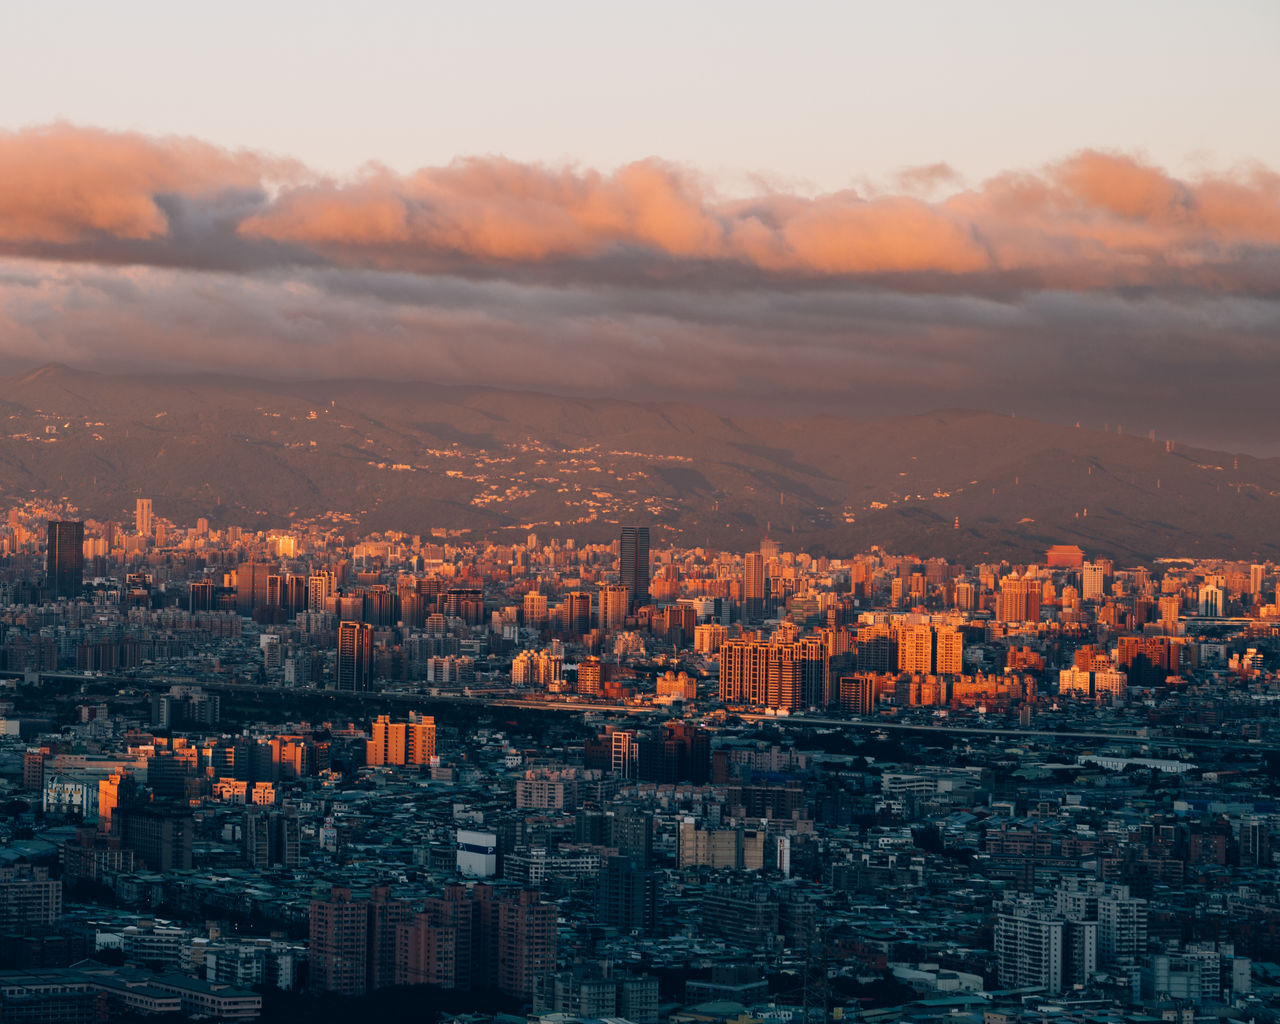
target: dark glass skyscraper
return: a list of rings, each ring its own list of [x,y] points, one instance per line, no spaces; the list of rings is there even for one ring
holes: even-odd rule
[[[47,571],[50,596],[54,598],[73,598],[79,596],[83,581],[83,550],[84,528],[83,521],[49,521],[47,532]]]
[[[649,545],[649,527],[622,527],[620,542],[620,583],[629,589],[631,608],[649,603],[649,582],[650,578]]]
[[[336,689],[340,691],[362,693],[371,689],[372,673],[373,629],[370,625],[352,621],[340,622],[338,633],[338,647],[336,665]]]

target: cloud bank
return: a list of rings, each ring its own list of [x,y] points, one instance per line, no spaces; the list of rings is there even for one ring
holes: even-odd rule
[[[0,353],[31,362],[53,357],[84,365],[207,368],[300,376],[350,372],[653,397],[705,397],[724,402],[775,398],[873,412],[943,405],[980,405],[1078,418],[1125,406],[1152,424],[1280,445],[1280,425],[1245,427],[1241,401],[1270,403],[1261,379],[1280,379],[1280,174],[1259,166],[1180,178],[1130,155],[1090,151],[965,187],[946,164],[904,169],[891,192],[722,196],[698,173],[651,158],[605,172],[474,157],[400,176],[373,164],[348,181],[324,177],[291,160],[190,141],[59,126],[0,134]]]

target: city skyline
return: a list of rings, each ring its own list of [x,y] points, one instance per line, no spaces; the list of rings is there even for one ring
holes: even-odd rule
[[[1273,0],[985,0],[487,3],[16,0],[5,7],[0,60],[0,1019],[87,1024],[139,1019],[467,1024],[1280,1024],[1280,134],[1268,128],[1280,83],[1280,5]]]

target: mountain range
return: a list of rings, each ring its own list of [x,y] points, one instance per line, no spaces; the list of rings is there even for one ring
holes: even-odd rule
[[[94,373],[52,364],[0,381],[0,498],[10,504],[35,499],[65,502],[87,518],[129,520],[136,496],[152,497],[156,514],[184,526],[204,515],[213,523],[272,529],[305,522],[345,523],[354,530],[447,531],[464,537],[514,541],[529,532],[594,541],[615,538],[620,524],[648,524],[655,541],[745,550],[770,534],[789,548],[847,554],[872,547],[964,560],[1041,558],[1048,545],[1065,542],[1125,564],[1161,557],[1280,558],[1280,461],[1192,448],[1175,442],[958,409],[864,423],[852,415],[787,419],[725,414],[695,405],[574,398],[488,388],[364,380],[279,382],[223,376]]]

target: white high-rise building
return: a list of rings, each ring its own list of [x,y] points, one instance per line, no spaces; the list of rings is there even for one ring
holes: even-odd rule
[[[1220,617],[1223,613],[1223,591],[1221,587],[1209,584],[1204,584],[1199,589],[1198,595],[1199,615],[1205,617]]]
[[[1052,994],[1063,991],[1068,954],[1074,953],[1085,960],[1079,966],[1091,971],[1096,968],[1096,922],[1076,922],[1074,933],[1069,937],[1067,920],[1047,901],[1027,896],[1009,898],[996,906],[998,913],[995,931],[995,943],[1000,985],[1007,988],[1040,987]]]
[[[1084,601],[1099,601],[1104,595],[1105,575],[1104,566],[1098,563],[1086,562],[1082,568],[1082,589],[1081,596]]]

